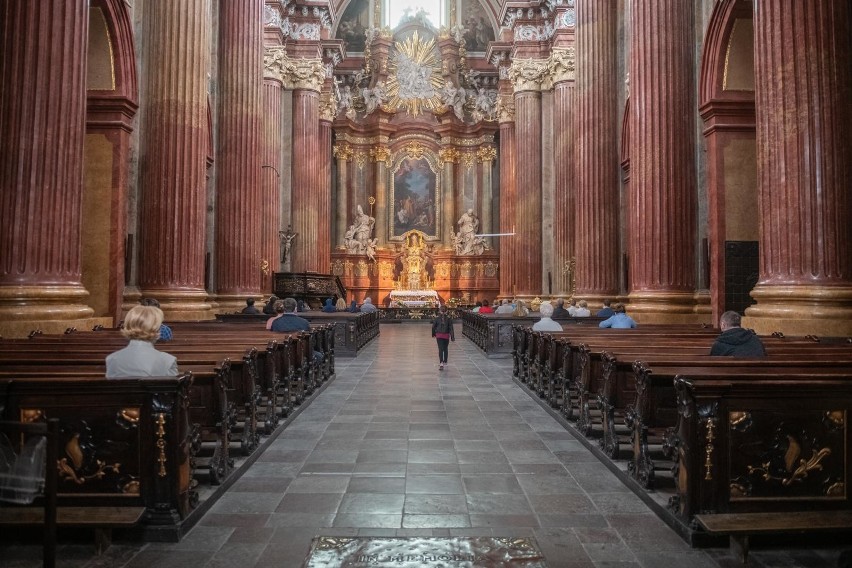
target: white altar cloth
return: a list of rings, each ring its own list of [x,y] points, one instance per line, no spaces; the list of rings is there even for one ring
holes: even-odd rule
[[[439,302],[438,293],[434,290],[394,290],[390,292],[390,301],[391,307],[397,306],[414,307],[419,307],[436,306]]]

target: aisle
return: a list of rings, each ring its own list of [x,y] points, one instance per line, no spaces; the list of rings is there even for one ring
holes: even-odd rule
[[[356,359],[337,359],[337,378],[282,433],[187,536],[179,544],[114,545],[103,558],[92,558],[90,541],[60,548],[61,565],[78,567],[285,568],[301,566],[314,535],[359,536],[534,536],[545,554],[549,568],[742,566],[723,550],[692,550],[555,420],[511,380],[511,360],[489,360],[457,330],[459,339],[450,346],[449,369],[437,370],[437,349],[426,324],[383,325],[380,337]],[[814,551],[755,551],[751,566],[834,567],[837,553]],[[10,567],[39,565],[23,558],[39,554],[17,550],[0,551]]]

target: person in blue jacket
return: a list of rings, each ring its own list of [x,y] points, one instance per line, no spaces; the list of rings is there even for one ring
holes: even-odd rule
[[[603,328],[624,329],[628,329],[637,327],[636,322],[625,313],[625,306],[621,303],[617,303],[612,307],[614,314],[606,320],[600,322],[599,327]]]

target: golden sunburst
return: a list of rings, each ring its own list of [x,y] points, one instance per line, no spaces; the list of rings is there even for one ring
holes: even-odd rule
[[[440,59],[437,52],[434,38],[426,40],[419,37],[416,31],[404,41],[395,42],[395,52],[389,66],[389,76],[387,82],[388,107],[394,110],[404,108],[411,116],[416,116],[425,109],[435,112],[443,106],[440,94],[445,82],[441,74]]]

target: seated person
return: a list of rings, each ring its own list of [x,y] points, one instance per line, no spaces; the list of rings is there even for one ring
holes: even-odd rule
[[[372,301],[370,297],[366,297],[364,301],[365,302],[361,305],[360,312],[374,312],[377,310],[376,306],[372,304]]]
[[[539,309],[541,315],[541,319],[533,325],[532,330],[535,331],[554,331],[561,332],[563,329],[561,325],[553,320],[551,317],[554,311],[554,307],[548,302],[543,302]]]
[[[280,302],[282,311],[282,316],[272,319],[271,330],[277,332],[309,331],[310,326],[308,321],[296,315],[296,300],[292,298],[286,298]]]
[[[615,313],[611,307],[611,300],[605,299],[603,302],[603,308],[596,313],[596,317],[603,317],[607,318],[611,317]]]
[[[164,342],[173,340],[173,335],[172,331],[170,327],[164,324],[162,324],[160,328],[160,334],[158,340]],[[154,307],[160,309],[160,305],[157,299],[151,298],[144,298],[140,301],[140,305]]]
[[[278,300],[274,306],[275,312],[275,316],[268,319],[265,326],[267,330],[271,330],[273,322],[282,316],[284,312],[284,304],[282,300]]]
[[[329,298],[325,300],[325,304],[322,309],[322,312],[329,313],[336,313],[337,309],[333,302],[332,298]]]
[[[338,298],[335,308],[336,308],[336,311],[341,312],[347,311],[347,305],[344,299],[342,298]]]
[[[575,317],[575,312],[577,308],[577,301],[574,297],[569,300],[569,305],[567,309],[567,311],[570,317]]]
[[[358,313],[359,309],[356,300],[353,299],[350,304],[349,311],[351,313]]]
[[[178,371],[176,358],[169,354],[156,350],[154,344],[160,336],[160,332],[163,319],[163,312],[157,307],[140,305],[131,309],[126,316],[121,332],[129,341],[128,346],[107,356],[106,361],[106,378],[113,378],[151,376],[157,377],[164,376],[178,376]]]
[[[494,313],[494,311],[490,304],[489,300],[485,299],[482,300],[482,305],[479,312],[481,314],[490,313]]]
[[[763,343],[753,331],[741,327],[741,315],[734,311],[727,311],[720,316],[720,328],[722,332],[711,347],[710,356],[766,357],[766,353]]]
[[[590,317],[590,311],[587,306],[587,302],[584,300],[580,300],[576,309],[575,308],[574,317]]]
[[[518,317],[525,317],[529,315],[529,311],[526,307],[524,302],[521,300],[516,300],[516,306],[512,313],[513,316]]]
[[[570,315],[564,307],[564,299],[559,298],[556,303],[556,307],[554,308],[552,318],[555,319],[564,319],[570,317]]]
[[[482,307],[482,303],[481,301],[477,301],[475,304],[475,307],[470,311],[473,313],[480,313]]]
[[[625,313],[625,306],[621,303],[617,303],[613,308],[614,314],[608,319],[600,322],[599,327],[602,328],[625,329],[634,328],[637,326],[636,322]]]
[[[241,314],[252,314],[256,315],[262,313],[254,306],[255,302],[254,298],[247,298],[246,301],[246,307],[242,309]]]
[[[515,310],[508,299],[502,299],[501,304],[495,311],[496,314],[511,314]]]
[[[276,315],[275,305],[279,300],[276,295],[272,295],[267,302],[263,309],[263,313],[269,315]]]

